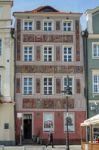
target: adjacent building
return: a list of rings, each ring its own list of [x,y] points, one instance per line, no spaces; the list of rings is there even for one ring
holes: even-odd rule
[[[86,30],[83,32],[82,32],[84,48],[84,54],[85,70],[86,86],[85,90],[85,94],[87,102],[87,116],[88,118],[95,115],[99,113],[99,7],[97,7],[93,9],[89,9],[85,12],[86,16],[87,24],[87,30]]]
[[[11,36],[11,9],[13,2],[10,0],[0,0],[0,144],[9,145],[13,145],[15,144],[15,140],[14,115],[14,42]]]
[[[41,137],[44,143],[48,137],[48,132],[52,129],[54,136],[54,142],[59,144],[65,143],[66,133],[67,118],[68,116],[69,128],[69,137],[71,141],[76,143],[80,141],[80,124],[86,117],[86,107],[84,95],[84,79],[83,56],[83,51],[81,46],[80,25],[80,19],[81,13],[65,12],[61,12],[52,7],[48,6],[42,6],[34,10],[21,12],[14,12],[15,22],[15,79],[15,91],[16,113],[16,137],[17,141],[21,138],[20,134],[22,134],[23,140],[27,141],[31,139],[35,136]],[[71,88],[72,94],[68,99],[68,110],[69,112],[67,117],[67,96],[61,92],[66,89],[68,83],[67,79],[69,75],[69,87]]]

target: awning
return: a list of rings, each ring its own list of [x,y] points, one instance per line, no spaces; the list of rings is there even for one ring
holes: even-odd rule
[[[86,126],[95,125],[99,125],[99,114],[96,115],[86,120],[82,123],[81,122],[81,126]]]

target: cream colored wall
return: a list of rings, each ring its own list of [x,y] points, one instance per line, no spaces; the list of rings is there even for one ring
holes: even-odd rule
[[[3,68],[0,68],[1,80],[1,94],[3,95],[2,100],[2,101],[6,101],[6,103],[0,103],[0,142],[6,142],[4,143],[13,142],[14,144],[15,138],[15,132],[14,115],[14,102],[13,104],[14,98],[14,41],[11,37],[11,33],[10,35],[11,29],[11,4],[12,2],[6,0],[5,3],[3,0],[1,1],[0,2],[0,12],[1,10],[0,19],[0,39],[2,39],[2,54],[0,57],[0,66],[3,66]],[[4,123],[9,123],[9,129],[4,129]],[[12,101],[12,103],[9,103],[9,101]]]
[[[0,104],[0,141],[14,141],[15,137],[14,134],[14,120],[13,122],[14,115],[13,110],[14,112],[14,108],[12,104]],[[9,125],[9,129],[4,129],[4,123],[8,123]]]

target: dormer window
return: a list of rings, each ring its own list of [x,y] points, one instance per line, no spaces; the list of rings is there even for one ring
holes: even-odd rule
[[[53,29],[53,22],[49,20],[45,20],[47,21],[44,21],[43,26],[43,30],[46,31],[52,31]]]

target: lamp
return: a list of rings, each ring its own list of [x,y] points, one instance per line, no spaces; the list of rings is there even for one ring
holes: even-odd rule
[[[66,115],[67,113],[66,122],[67,123],[66,126],[67,131],[66,138],[66,150],[70,150],[69,145],[69,136],[68,123],[68,97],[73,94],[72,93],[70,86],[69,88],[69,76],[67,74],[67,86],[64,91],[61,92],[65,94],[66,94]]]

